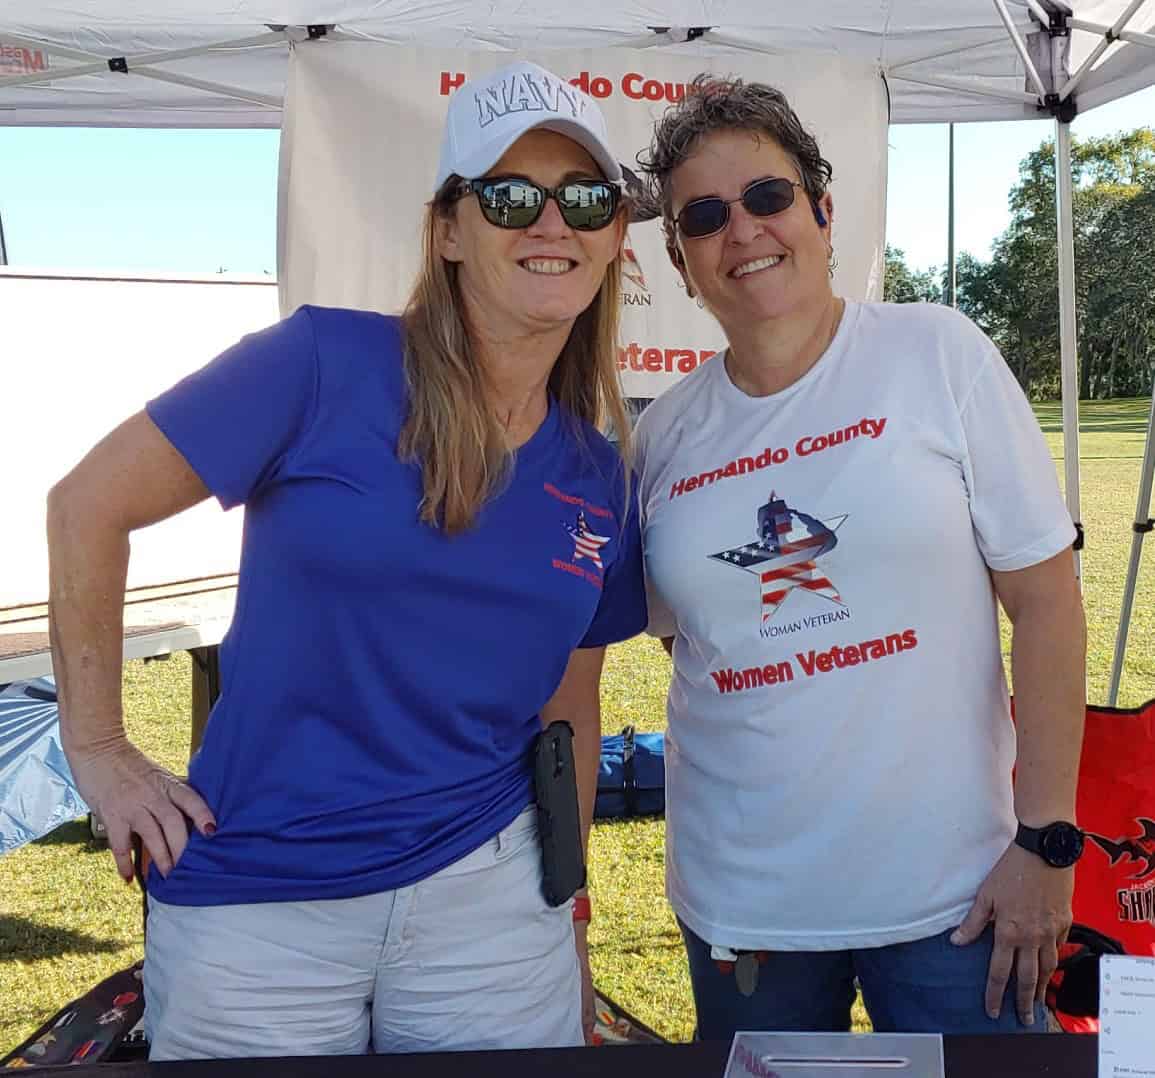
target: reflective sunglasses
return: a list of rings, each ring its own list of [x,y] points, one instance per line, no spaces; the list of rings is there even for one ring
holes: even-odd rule
[[[740,201],[747,212],[756,217],[768,217],[784,211],[794,203],[795,189],[804,186],[799,182],[777,177],[766,177],[752,182],[743,191],[739,198],[728,201],[716,196],[705,197],[688,202],[677,215],[676,222],[679,232],[687,238],[703,238],[721,232],[728,225],[731,205]]]
[[[596,179],[578,179],[565,182],[550,190],[524,177],[508,176],[463,180],[456,196],[462,199],[471,193],[476,194],[483,215],[489,223],[501,228],[522,229],[532,225],[540,218],[549,197],[556,201],[562,217],[570,228],[581,231],[595,231],[606,227],[615,219],[620,199],[620,188],[613,182]]]

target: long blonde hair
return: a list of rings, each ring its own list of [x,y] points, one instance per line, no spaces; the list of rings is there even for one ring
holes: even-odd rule
[[[405,368],[410,408],[399,439],[399,456],[420,463],[424,482],[419,518],[451,535],[469,529],[487,499],[498,492],[509,477],[513,459],[491,405],[484,373],[474,358],[457,280],[458,265],[441,257],[437,244],[438,217],[453,212],[451,194],[457,182],[452,177],[427,207],[423,230],[423,263],[403,315]],[[602,285],[591,304],[578,316],[548,379],[548,389],[565,411],[602,429],[605,422],[615,431],[624,460],[628,458],[629,425],[619,384],[617,331],[620,311],[621,253],[608,266]]]

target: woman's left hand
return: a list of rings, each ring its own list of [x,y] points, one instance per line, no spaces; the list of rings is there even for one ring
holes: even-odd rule
[[[581,976],[581,988],[582,1026],[586,1044],[592,1046],[595,1021],[594,990],[588,952],[588,921],[575,921],[573,926]]]
[[[975,942],[992,921],[994,926],[994,943],[985,995],[986,1012],[994,1019],[999,1015],[1006,987],[1013,970],[1017,980],[1016,1005],[1021,1023],[1033,1025],[1035,1002],[1043,1002],[1048,982],[1058,963],[1058,948],[1064,943],[1071,925],[1074,870],[1052,868],[1039,857],[1012,843],[982,884],[975,901],[960,927],[951,935],[951,942],[960,946]]]

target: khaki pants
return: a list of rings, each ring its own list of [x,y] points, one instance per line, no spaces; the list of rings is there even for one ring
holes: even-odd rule
[[[530,808],[493,839],[458,862],[413,886],[350,899],[199,907],[169,905],[150,899],[145,971],[146,1025],[153,1060],[572,1046],[581,1044],[580,979],[569,904],[551,909],[542,898],[535,809]]]

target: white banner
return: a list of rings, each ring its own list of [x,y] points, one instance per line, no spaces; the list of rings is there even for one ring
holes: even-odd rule
[[[467,79],[522,57],[539,63],[591,93],[605,113],[611,140],[626,167],[636,168],[635,155],[649,143],[653,122],[703,67],[703,59],[619,48],[568,52],[532,52],[428,50],[371,43],[332,42],[293,50],[282,137],[279,273],[283,314],[307,303],[397,312],[405,302],[419,262],[421,208],[431,196],[448,96]],[[771,83],[783,90],[833,166],[834,244],[837,257],[836,292],[866,300],[880,297],[884,250],[887,111],[886,90],[876,68],[825,57],[752,54],[728,57],[713,72]],[[717,323],[688,298],[666,256],[658,221],[630,226],[619,364],[627,396],[653,397],[720,350],[724,343]]]

